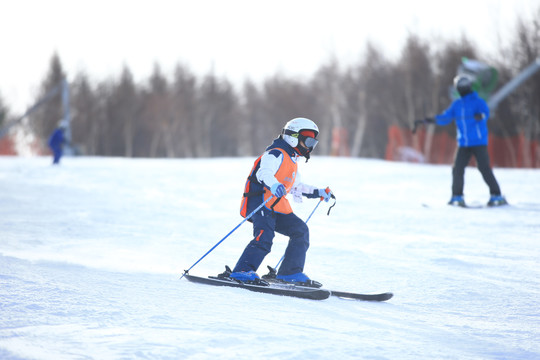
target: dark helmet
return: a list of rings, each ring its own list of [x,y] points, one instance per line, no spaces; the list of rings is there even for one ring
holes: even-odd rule
[[[470,77],[465,75],[459,75],[454,78],[454,86],[457,91],[461,97],[471,92],[472,90],[472,81]]]

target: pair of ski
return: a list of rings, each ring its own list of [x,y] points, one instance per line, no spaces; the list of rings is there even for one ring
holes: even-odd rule
[[[222,274],[215,276],[202,277],[190,275],[185,272],[184,277],[191,282],[216,286],[223,286],[234,287],[256,292],[315,300],[323,300],[333,296],[344,299],[370,301],[386,301],[393,297],[393,293],[365,294],[330,290],[321,288],[319,283],[313,281],[309,284],[299,285],[282,282],[276,278],[276,270],[268,266],[270,272],[261,279],[255,282],[241,282],[226,275],[231,273],[229,266],[226,266],[226,271]]]
[[[492,205],[488,204],[484,204],[477,202],[471,202],[473,203],[452,204],[448,204],[443,207],[446,207],[450,206],[452,207],[468,209],[479,209],[500,208],[506,208],[510,206],[508,203],[500,204],[496,204]],[[443,205],[439,204],[435,205],[426,203],[422,203],[422,206],[426,208],[434,208],[441,207],[442,209]]]

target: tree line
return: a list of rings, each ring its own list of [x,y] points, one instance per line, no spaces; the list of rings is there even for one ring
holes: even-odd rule
[[[135,157],[193,157],[254,156],[278,134],[287,120],[300,116],[310,118],[318,124],[321,134],[317,154],[328,155],[332,153],[332,132],[334,128],[346,129],[351,156],[384,158],[388,126],[410,127],[415,120],[436,114],[450,105],[449,88],[463,57],[480,60],[493,66],[499,71],[499,88],[540,56],[540,7],[532,22],[519,19],[510,45],[500,49],[496,57],[488,58],[463,34],[460,39],[441,42],[436,46],[414,34],[410,34],[398,59],[390,60],[374,43],[366,43],[362,60],[355,64],[344,66],[338,58],[331,57],[307,79],[298,79],[276,74],[259,83],[247,79],[238,90],[229,80],[209,72],[202,76],[195,75],[187,66],[179,63],[171,76],[165,76],[157,63],[147,81],[136,83],[129,68],[125,66],[119,76],[96,82],[83,72],[76,74],[70,82],[72,143],[87,155]],[[490,131],[505,138],[522,132],[528,139],[540,140],[540,73],[537,73],[501,103],[489,121]],[[63,116],[61,98],[57,96],[42,106],[25,122],[43,144]],[[54,53],[51,59],[49,69],[41,84],[36,102],[66,77],[59,54]],[[0,99],[0,125],[10,119],[9,106]],[[453,127],[438,127],[434,131],[454,132]]]

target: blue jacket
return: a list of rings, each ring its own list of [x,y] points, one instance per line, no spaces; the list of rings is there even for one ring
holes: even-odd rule
[[[48,142],[49,146],[54,150],[60,150],[65,141],[64,134],[64,130],[61,128],[57,128],[51,135]]]
[[[456,121],[458,147],[464,147],[479,146],[488,144],[488,134],[487,121],[490,115],[489,108],[484,100],[478,96],[477,92],[472,92],[456,100],[441,114],[434,117],[438,125],[446,125],[453,121]],[[483,120],[476,120],[474,117],[475,114],[483,114]]]

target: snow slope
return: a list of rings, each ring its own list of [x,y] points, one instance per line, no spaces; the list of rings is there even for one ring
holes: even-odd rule
[[[238,211],[243,184],[254,158],[160,160],[80,157],[63,159],[62,166],[52,167],[48,157],[26,158],[0,157],[0,359],[454,359],[540,359],[540,171],[528,169],[494,169],[510,208],[460,209],[445,205],[450,195],[450,167],[316,156],[299,166],[305,182],[322,187],[330,185],[338,200],[329,217],[324,202],[310,220],[311,242],[305,272],[331,289],[361,292],[394,291],[395,297],[384,304],[334,299],[314,301],[261,294],[230,288],[217,288],[181,281],[178,277],[241,221]],[[251,236],[250,223],[245,223],[189,272],[195,276],[222,273],[225,264],[233,266]],[[489,194],[476,168],[467,168],[465,194],[467,201],[486,203]],[[286,247],[286,239],[278,234],[272,251],[258,271],[264,275],[267,265],[275,266]],[[318,200],[306,200],[301,204],[292,203],[298,215],[306,219]]]

